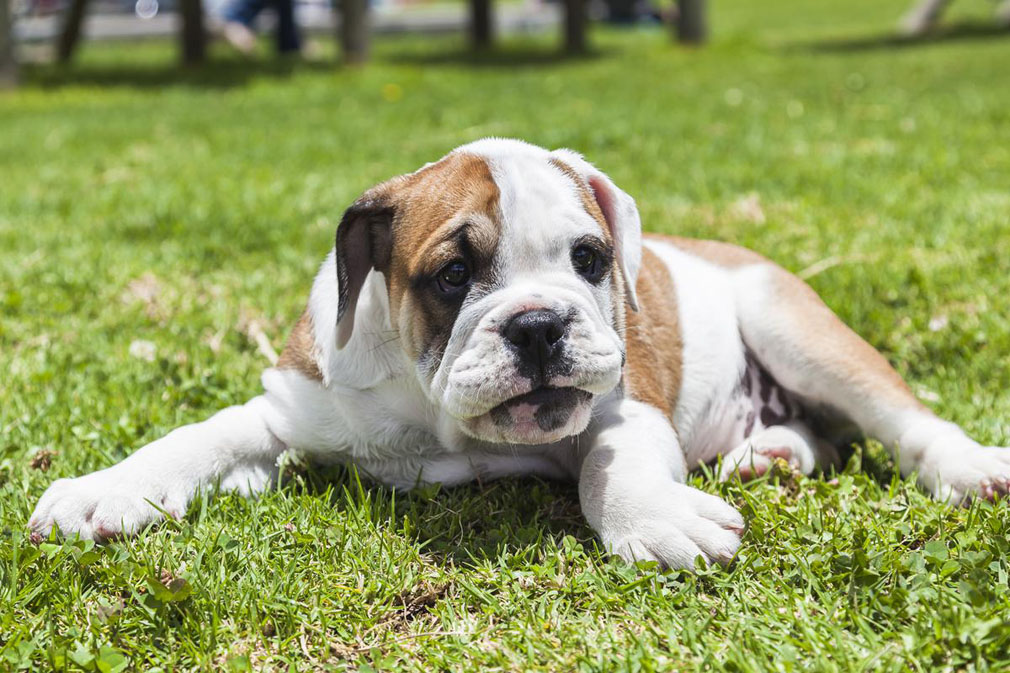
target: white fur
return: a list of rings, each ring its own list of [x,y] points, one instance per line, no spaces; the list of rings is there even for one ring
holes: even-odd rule
[[[767,365],[784,386],[844,411],[869,434],[900,450],[902,473],[918,472],[922,484],[942,499],[1005,490],[1010,473],[1010,452],[981,447],[955,426],[923,411],[901,411],[874,395],[857,395],[809,366],[803,351],[784,347],[775,338],[784,328],[799,334],[803,326],[785,325],[763,265],[727,271],[665,243],[647,242],[672,272],[683,337],[683,379],[673,424],[658,410],[619,395],[623,342],[613,330],[609,290],[590,287],[572,273],[568,256],[571,239],[598,226],[584,210],[572,181],[548,161],[553,156],[571,165],[605,201],[619,246],[621,270],[633,288],[641,261],[641,232],[634,201],[578,155],[567,151],[554,153],[520,142],[489,138],[457,150],[485,157],[500,191],[504,231],[497,259],[505,286],[462,310],[438,370],[426,373],[407,358],[393,330],[384,278],[374,271],[366,278],[356,309],[353,332],[345,348],[336,348],[337,277],[333,252],[324,260],[307,303],[322,381],[310,380],[296,370],[268,369],[263,376],[264,394],[242,406],[226,409],[206,421],[175,430],[116,465],[96,473],[53,483],[38,503],[30,523],[43,534],[54,528],[94,539],[133,533],[166,514],[180,517],[197,489],[215,486],[251,494],[267,487],[276,474],[276,458],[290,446],[318,460],[353,462],[380,481],[406,488],[431,481],[449,484],[523,474],[578,479],[582,509],[608,549],[626,558],[652,560],[674,567],[691,567],[697,558],[726,562],[736,551],[744,522],[729,504],[682,484],[689,468],[729,452],[728,470],[773,457],[786,445],[789,459],[806,472],[818,461],[816,442],[803,427],[773,428],[756,435],[749,446],[733,447],[726,428],[729,402],[744,366],[744,341],[768,358]],[[496,325],[521,308],[534,306],[574,312],[570,338],[579,354],[571,378],[555,383],[580,387],[594,394],[594,417],[555,441],[520,447],[486,441],[468,422],[523,388],[501,350]]]
[[[689,466],[693,467],[711,460],[727,450],[729,443],[726,423],[726,408],[741,377],[744,365],[744,351],[738,328],[732,280],[720,267],[688,254],[665,242],[650,240],[646,244],[668,267],[673,277],[680,317],[683,343],[682,356],[682,382],[674,420]]]
[[[603,410],[600,428],[592,439],[591,448],[583,463],[579,481],[580,500],[587,520],[600,536],[606,548],[630,560],[657,561],[667,566],[692,567],[698,556],[710,561],[727,562],[736,553],[744,525],[742,517],[724,501],[683,484],[687,469],[676,434],[666,417],[655,408],[629,399],[611,401]]]
[[[263,420],[269,403],[261,395],[244,405],[222,410],[206,421],[182,427],[149,444],[114,466],[74,479],[59,479],[51,485],[40,500],[32,516],[31,526],[46,532],[55,525],[65,533],[77,532],[84,538],[106,538],[120,534],[132,534],[166,514],[175,518],[181,517],[198,489],[215,485],[249,495],[268,486],[276,472],[275,462],[285,447],[271,432]]]

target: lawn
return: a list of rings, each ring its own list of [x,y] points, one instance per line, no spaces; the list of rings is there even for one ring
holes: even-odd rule
[[[573,486],[513,479],[456,489],[395,492],[361,482],[348,470],[312,473],[292,464],[283,485],[255,501],[229,496],[196,501],[185,519],[103,547],[53,540],[31,544],[24,523],[50,481],[107,466],[171,429],[257,394],[265,358],[254,337],[262,333],[278,351],[300,311],[342,211],[362,189],[483,135],[503,135],[580,150],[637,198],[648,230],[731,240],[753,247],[803,275],[844,319],[884,352],[926,402],[987,444],[1010,445],[1010,38],[987,30],[989,1],[954,3],[953,28],[929,42],[892,46],[885,34],[905,8],[903,1],[714,1],[714,42],[701,50],[676,49],[659,29],[593,31],[596,54],[579,60],[554,59],[551,37],[509,40],[497,53],[468,62],[456,38],[381,39],[373,64],[358,71],[304,63],[242,64],[221,50],[203,73],[177,72],[171,44],[87,45],[73,70],[29,67],[21,90],[0,95],[0,626],[0,669],[535,670],[1006,670],[1010,665],[1010,508],[1007,503],[941,506],[899,477],[877,444],[854,446],[842,473],[807,479],[783,473],[742,487],[698,474],[693,483],[738,505],[750,526],[734,565],[687,575],[625,565],[605,557],[582,521]]]

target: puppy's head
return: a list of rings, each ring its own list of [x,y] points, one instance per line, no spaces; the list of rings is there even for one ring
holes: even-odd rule
[[[522,142],[493,139],[466,145],[435,163],[370,189],[346,212],[337,232],[336,255],[339,289],[337,341],[342,348],[352,336],[357,299],[367,274],[374,270],[386,276],[391,321],[427,395],[457,422],[464,433],[483,441],[542,445],[583,431],[589,422],[594,401],[620,384],[624,360],[624,307],[637,308],[634,289],[641,258],[640,222],[633,200],[577,154],[566,150],[551,152]]]

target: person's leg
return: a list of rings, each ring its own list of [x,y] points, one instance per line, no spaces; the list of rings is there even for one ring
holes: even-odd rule
[[[252,29],[257,17],[266,6],[266,0],[233,0],[226,7],[223,13],[224,21],[240,23],[248,28]]]
[[[249,54],[255,49],[256,37],[254,30],[255,19],[265,7],[266,0],[234,0],[228,4],[223,13],[224,23],[222,30],[223,37],[234,47],[245,54]]]
[[[277,52],[284,53],[299,52],[301,47],[300,39],[294,15],[294,0],[274,0],[277,13],[278,24],[276,30]]]

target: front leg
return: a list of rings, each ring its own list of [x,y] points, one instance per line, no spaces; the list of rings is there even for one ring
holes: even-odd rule
[[[265,489],[276,475],[276,459],[287,447],[270,432],[265,420],[268,403],[262,395],[243,405],[224,409],[206,421],[182,427],[140,449],[116,465],[78,478],[56,480],[43,494],[28,524],[34,531],[46,535],[56,526],[65,535],[78,534],[81,538],[101,540],[137,533],[147,525],[163,518],[163,511],[174,518],[182,517],[190,500],[199,488],[219,485],[224,490],[236,490],[246,495]]]
[[[655,561],[668,568],[693,568],[699,555],[707,562],[728,563],[738,548],[745,523],[739,513],[725,501],[684,484],[686,469],[683,453],[669,420],[657,409],[636,401],[625,399],[616,402],[602,413],[590,447],[583,462],[579,479],[580,502],[588,522],[600,536],[606,549],[630,561],[642,560]]]

